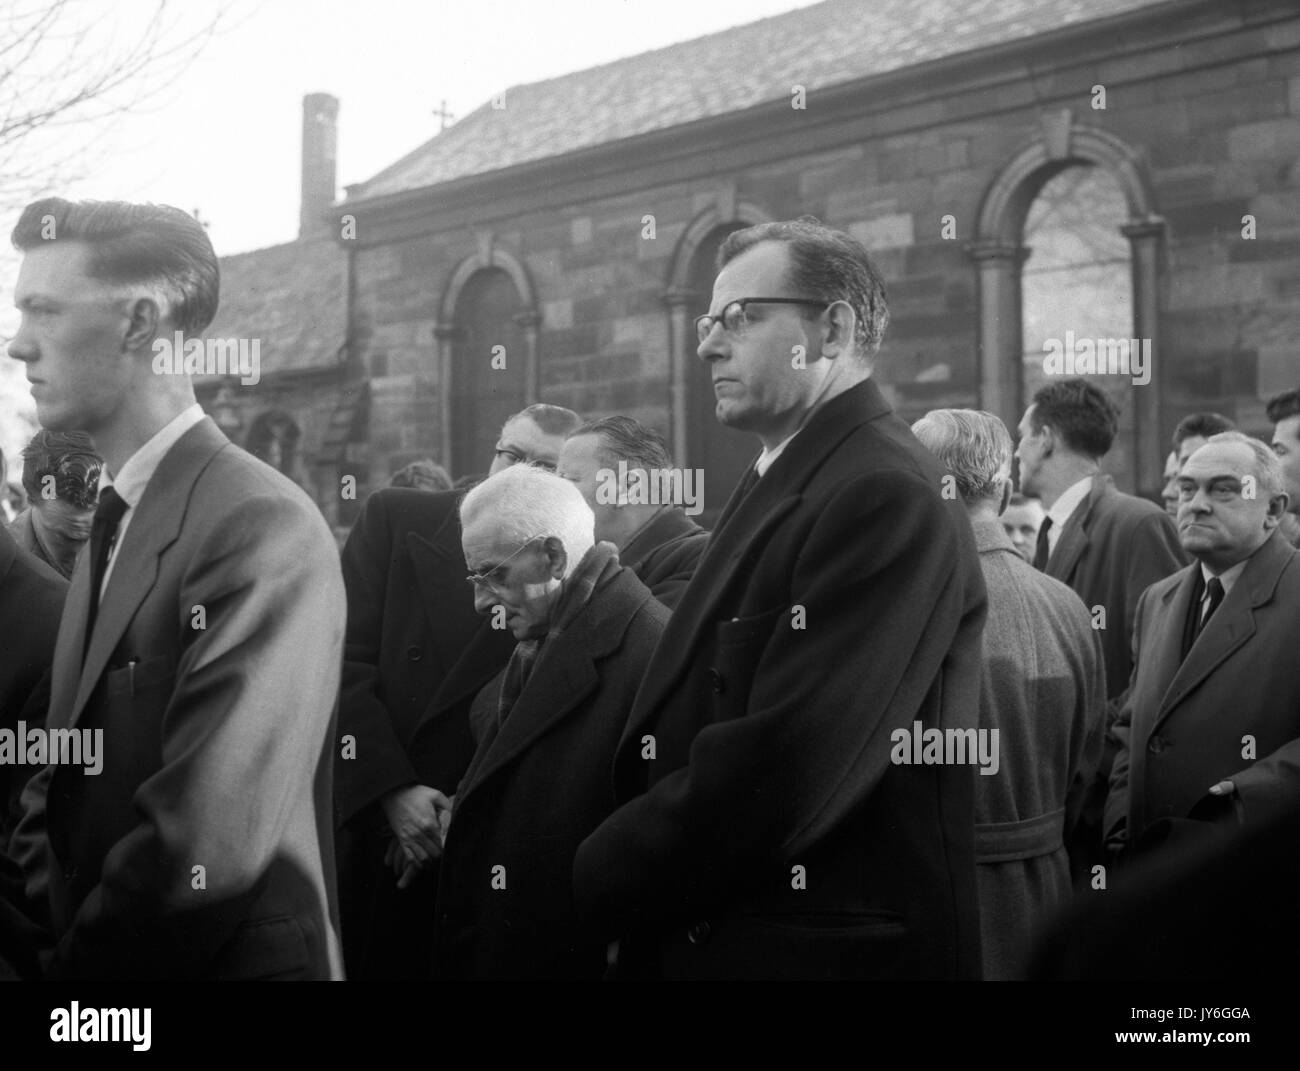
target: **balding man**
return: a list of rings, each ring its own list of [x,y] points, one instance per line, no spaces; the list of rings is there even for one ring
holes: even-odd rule
[[[700,506],[702,490],[691,473],[675,469],[666,445],[660,434],[628,416],[614,416],[582,424],[568,436],[560,455],[556,473],[575,483],[594,512],[596,539],[614,543],[625,566],[632,569],[664,606],[675,607],[704,552],[709,533],[692,522],[687,512]]]
[[[477,697],[472,718],[483,734],[456,796],[447,833],[438,891],[435,975],[444,978],[600,978],[606,966],[606,943],[577,917],[572,894],[573,859],[579,844],[616,806],[610,767],[634,697],[668,614],[631,571],[621,566],[613,544],[594,541],[594,515],[573,483],[522,465],[494,475],[467,495],[461,508],[464,550],[478,612],[502,618],[517,644],[506,667]]]
[[[411,862],[426,863],[438,855],[436,802],[453,792],[474,751],[467,715],[474,695],[505,663],[513,646],[507,631],[476,615],[468,586],[457,510],[463,492],[387,488],[370,495],[342,553],[348,612],[335,767],[335,795],[345,956],[349,978],[426,978],[432,939],[432,902],[436,886],[436,868],[423,867],[409,888],[398,889],[395,876],[384,864],[385,849],[394,840]],[[491,474],[521,463],[554,469],[565,435],[581,421],[571,410],[538,403],[507,419],[497,440]]]
[[[1070,897],[1071,876],[1064,836],[1077,820],[1086,789],[1100,757],[1105,709],[1105,680],[1100,643],[1086,606],[1069,587],[1031,567],[1004,532],[998,517],[1009,497],[1012,442],[1004,423],[990,413],[952,409],[929,412],[912,430],[952,477],[970,518],[988,595],[980,692],[980,731],[998,733],[1000,761],[994,774],[975,777],[976,858],[980,892],[982,946],[986,981],[1023,978],[1032,942],[1047,921]]]
[[[1105,813],[1107,844],[1113,850],[1161,850],[1156,845],[1196,839],[1199,819],[1255,823],[1300,796],[1300,675],[1295,672],[1295,643],[1300,631],[1300,557],[1277,529],[1289,503],[1278,458],[1265,443],[1233,431],[1212,436],[1181,468],[1179,536],[1195,563],[1147,589],[1140,600],[1134,622],[1134,679],[1114,729],[1119,741]]]

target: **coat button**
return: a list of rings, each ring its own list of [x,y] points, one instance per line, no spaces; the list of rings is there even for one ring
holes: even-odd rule
[[[418,662],[422,656],[422,652],[419,647],[414,645],[407,648],[406,653],[409,660]]]
[[[720,673],[714,668],[710,667],[708,673],[711,686],[714,693],[721,695],[725,690],[725,683]]]
[[[690,925],[687,931],[688,941],[695,945],[701,945],[707,942],[711,935],[711,927],[708,921],[700,920]]]
[[[1153,736],[1148,743],[1148,751],[1152,754],[1160,754],[1166,747],[1166,742],[1160,736]]]

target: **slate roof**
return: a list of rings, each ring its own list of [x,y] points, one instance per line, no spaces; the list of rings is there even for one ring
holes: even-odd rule
[[[790,98],[792,85],[802,84],[810,94],[826,87],[1153,6],[1166,0],[829,0],[815,5],[553,79],[507,88],[504,109],[492,109],[490,101],[372,178],[349,189],[349,200],[395,193],[480,174]]]
[[[262,376],[287,370],[336,365],[339,350],[347,336],[347,288],[346,255],[332,238],[302,239],[276,246],[221,258],[220,300],[217,315],[206,334],[214,338],[258,338]]]

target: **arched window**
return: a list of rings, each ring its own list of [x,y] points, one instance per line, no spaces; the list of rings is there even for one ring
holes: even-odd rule
[[[527,397],[524,329],[518,319],[524,307],[511,277],[499,267],[477,270],[461,290],[455,306],[456,335],[453,339],[449,387],[451,426],[451,467],[454,476],[486,472],[492,458],[495,443],[504,420],[525,406]]]
[[[1031,204],[1023,229],[1024,258],[1021,277],[1023,353],[1021,367],[1021,405],[1027,405],[1033,394],[1049,380],[1050,357],[1081,354],[1088,344],[1104,363],[1113,349],[1112,340],[1133,341],[1132,270],[1129,242],[1119,230],[1128,217],[1123,193],[1111,172],[1094,165],[1076,165],[1061,171],[1044,184]],[[1135,487],[1135,390],[1154,390],[1153,385],[1135,386],[1130,375],[1084,375],[1109,395],[1121,410],[1119,433],[1103,465],[1121,487]]]
[[[259,415],[252,423],[245,444],[245,449],[251,454],[297,482],[298,446],[301,431],[291,416],[281,410],[273,410]]]
[[[1044,342],[1072,332],[1075,339],[1135,340],[1149,360],[1150,381],[1139,387],[1131,376],[1087,376],[1124,403],[1120,435],[1104,465],[1122,489],[1157,496],[1162,483],[1165,438],[1161,424],[1161,365],[1158,279],[1164,222],[1154,211],[1151,186],[1141,154],[1110,133],[1076,124],[1068,111],[1041,116],[1041,133],[1011,159],[990,184],[980,209],[976,238],[967,248],[976,263],[979,286],[979,407],[995,412],[1014,429],[1043,372]]]

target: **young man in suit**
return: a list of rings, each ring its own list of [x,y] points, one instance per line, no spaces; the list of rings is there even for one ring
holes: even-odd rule
[[[1108,848],[1142,850],[1164,837],[1174,843],[1196,837],[1199,821],[1224,819],[1251,824],[1300,798],[1300,675],[1294,670],[1296,638],[1300,633],[1300,556],[1277,530],[1288,503],[1280,461],[1267,445],[1235,431],[1213,436],[1187,460],[1180,474],[1179,536],[1195,563],[1146,590],[1137,609],[1134,643],[1136,658],[1133,682],[1115,727],[1119,744],[1105,813]]]
[[[1107,680],[1107,731],[1102,756],[1069,847],[1077,885],[1090,881],[1093,867],[1104,864],[1102,812],[1117,742],[1109,731],[1117,712],[1117,701],[1127,687],[1132,669],[1131,640],[1137,602],[1145,588],[1187,564],[1171,516],[1151,502],[1116,490],[1112,478],[1101,471],[1100,462],[1112,446],[1118,427],[1118,410],[1108,396],[1092,382],[1078,378],[1050,382],[1036,392],[1019,425],[1018,461],[1021,491],[1040,496],[1047,514],[1039,530],[1033,564],[1072,588],[1092,612],[1101,641]]]
[[[594,540],[592,512],[573,483],[522,465],[493,476],[467,495],[461,510],[465,556],[471,569],[476,610],[503,618],[516,644],[508,664],[475,699],[472,719],[481,730],[477,750],[454,798],[438,889],[435,976],[449,979],[599,979],[606,970],[606,940],[578,917],[573,904],[572,871],[576,847],[616,806],[609,770],[631,705],[668,614],[632,571],[621,566],[615,546]]]
[[[75,570],[55,650],[48,726],[99,735],[101,770],[49,764],[23,790],[24,815],[15,837],[31,895],[48,897],[55,942],[48,973],[55,978],[339,978],[341,974],[332,856],[331,747],[343,634],[343,589],[332,537],[314,502],[282,475],[231,444],[199,407],[174,345],[198,341],[218,307],[218,262],[204,230],[190,215],[171,207],[47,198],[25,208],[12,236],[23,257],[15,293],[22,320],[8,352],[24,364],[43,427],[88,432],[107,470],[90,546]]]
[[[699,355],[711,368],[720,422],[758,437],[763,450],[730,499],[651,662],[620,748],[615,773],[623,805],[585,841],[577,856],[574,880],[579,903],[609,938],[623,937],[620,962],[629,973],[689,978],[977,978],[980,958],[972,824],[974,770],[968,765],[895,763],[897,732],[976,728],[984,587],[969,526],[958,502],[944,500],[936,462],[892,412],[870,377],[887,317],[883,284],[861,243],[812,220],[761,225],[736,232],[723,244],[709,315],[698,320]]]
[[[595,516],[596,539],[613,543],[618,548],[621,563],[634,572],[669,610],[675,608],[703,553],[709,533],[694,523],[680,502],[670,501],[674,486],[681,497],[702,494],[702,488],[687,482],[686,474],[674,468],[666,444],[656,432],[628,416],[615,416],[585,423],[571,432],[562,449],[556,473],[576,483]]]
[[[440,854],[438,808],[453,793],[475,750],[467,715],[475,694],[505,665],[514,645],[509,633],[475,612],[462,545],[458,510],[463,491],[436,492],[387,488],[370,495],[343,549],[342,572],[349,602],[335,766],[335,796],[344,946],[349,978],[426,979],[432,945],[437,868],[429,865]],[[554,470],[565,435],[580,423],[578,415],[561,407],[535,403],[504,423],[489,471],[494,474],[521,462]],[[393,842],[400,846],[404,862],[416,863],[413,880],[399,889],[398,873],[384,861]]]

